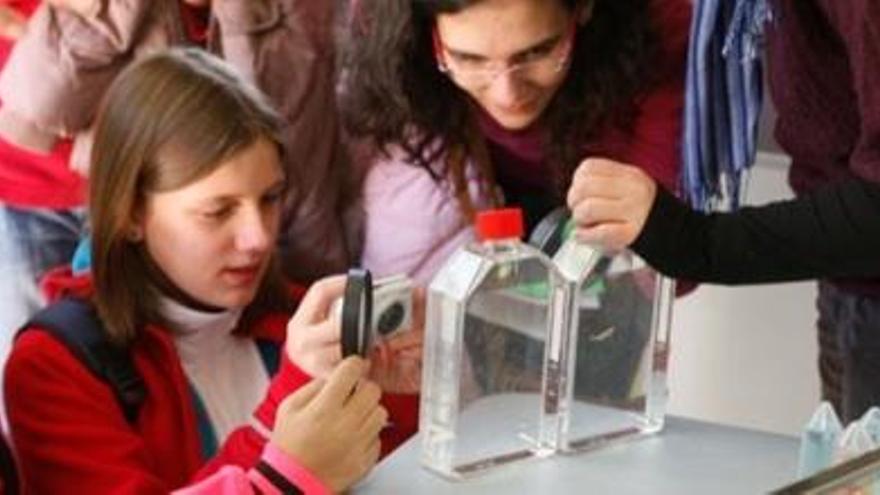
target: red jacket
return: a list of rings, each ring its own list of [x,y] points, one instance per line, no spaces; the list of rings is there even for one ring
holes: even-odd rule
[[[168,330],[148,324],[133,349],[134,365],[146,384],[147,395],[134,428],[127,422],[109,386],[94,376],[60,343],[39,329],[29,330],[16,341],[5,371],[5,395],[12,435],[27,490],[39,493],[65,493],[73,487],[81,493],[165,493],[206,477],[228,464],[247,469],[253,467],[261,454],[266,440],[252,426],[243,426],[232,433],[211,460],[202,459],[196,415],[186,377]],[[273,426],[276,407],[284,397],[312,379],[283,357],[281,368],[273,378],[264,399],[255,412],[255,418],[269,429]],[[383,400],[396,427],[383,433],[383,453],[387,453],[416,431],[417,396],[385,396]],[[288,316],[274,315],[264,318],[253,330],[253,336],[282,343]],[[68,279],[61,284],[80,295],[91,290],[89,281],[81,277]]]

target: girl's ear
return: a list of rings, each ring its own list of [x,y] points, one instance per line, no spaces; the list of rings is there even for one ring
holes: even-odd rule
[[[135,243],[140,243],[143,239],[143,229],[139,226],[132,225],[129,229],[126,235],[126,237],[130,242]]]
[[[136,207],[132,212],[126,232],[126,239],[133,243],[138,243],[142,241],[144,237],[144,216],[142,207]]]

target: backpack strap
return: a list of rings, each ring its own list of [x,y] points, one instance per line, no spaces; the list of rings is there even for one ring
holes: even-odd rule
[[[18,332],[17,337],[30,328],[37,327],[47,332],[62,344],[92,373],[111,387],[127,421],[132,424],[136,421],[140,408],[146,398],[146,390],[143,380],[135,369],[130,350],[111,343],[93,306],[87,301],[79,298],[67,297],[56,302],[39,312]]]

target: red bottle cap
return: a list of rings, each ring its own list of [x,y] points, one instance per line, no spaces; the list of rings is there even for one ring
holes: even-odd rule
[[[476,219],[476,229],[479,241],[513,239],[517,239],[522,237],[524,231],[522,211],[518,208],[501,209],[489,210],[478,213]]]

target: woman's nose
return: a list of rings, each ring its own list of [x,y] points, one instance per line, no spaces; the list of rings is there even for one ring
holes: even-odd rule
[[[236,239],[236,248],[241,251],[258,252],[262,252],[268,249],[273,241],[270,227],[267,220],[257,211],[246,213],[237,226]]]

